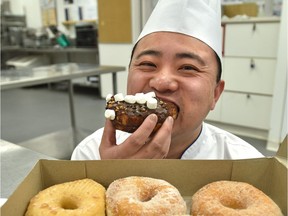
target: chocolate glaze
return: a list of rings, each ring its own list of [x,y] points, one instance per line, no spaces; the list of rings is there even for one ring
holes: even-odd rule
[[[115,111],[115,118],[112,122],[115,128],[126,132],[133,133],[143,122],[148,115],[154,113],[158,116],[158,120],[157,124],[152,132],[156,132],[161,126],[167,117],[171,116],[176,120],[178,113],[178,109],[176,105],[172,102],[164,101],[158,98],[157,99],[157,109],[149,109],[146,104],[141,104],[137,103],[131,104],[124,101],[115,101],[114,97],[113,95],[106,105],[106,109],[111,109]]]

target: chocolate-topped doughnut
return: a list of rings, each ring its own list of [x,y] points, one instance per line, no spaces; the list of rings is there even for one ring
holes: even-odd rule
[[[116,129],[131,133],[133,133],[143,122],[148,115],[155,113],[158,117],[158,121],[153,131],[156,132],[161,126],[167,117],[172,116],[175,120],[178,114],[178,110],[177,106],[173,103],[168,101],[164,101],[156,97],[154,92],[145,93],[138,93],[134,95],[127,95],[125,96],[121,93],[114,95],[108,95],[106,99],[107,102],[106,105],[105,117],[110,119]]]

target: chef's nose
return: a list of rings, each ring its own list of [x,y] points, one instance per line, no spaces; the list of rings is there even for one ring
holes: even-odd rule
[[[156,91],[163,92],[168,91],[172,91],[172,92],[178,89],[178,83],[173,75],[167,72],[163,71],[164,72],[159,72],[151,79],[149,83],[151,88],[155,89]]]

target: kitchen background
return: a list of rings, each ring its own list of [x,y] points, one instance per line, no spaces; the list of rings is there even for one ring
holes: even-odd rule
[[[126,92],[126,85],[127,69],[133,45],[157,1],[153,0],[47,0],[1,0],[1,69],[7,71],[16,69],[29,68],[39,72],[44,69],[51,66],[73,67],[75,63],[84,63],[106,65],[125,66],[126,71],[117,72],[117,92]],[[273,155],[287,132],[287,0],[260,0],[256,1],[222,0],[223,58],[223,78],[226,82],[226,88],[215,110],[208,115],[207,121],[243,137],[256,146],[267,155]],[[67,90],[67,83],[57,82],[43,85],[9,90],[1,90],[1,139],[39,151],[43,151],[48,154],[61,151],[57,145],[55,152],[45,144],[29,145],[39,137],[43,137],[47,134],[63,130],[69,126],[69,114]],[[73,80],[75,100],[75,108],[77,125],[86,131],[86,135],[104,125],[103,111],[105,107],[105,98],[107,94],[112,92],[112,74],[88,77]],[[69,159],[70,149],[56,157]],[[65,140],[60,139],[61,145],[60,149],[65,149]]]

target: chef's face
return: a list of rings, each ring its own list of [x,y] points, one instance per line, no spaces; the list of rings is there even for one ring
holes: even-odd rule
[[[130,63],[128,79],[127,94],[134,94],[140,92],[145,92],[154,91],[158,97],[175,103],[179,108],[179,113],[178,117],[174,123],[173,131],[173,135],[177,135],[187,136],[200,128],[203,120],[210,110],[214,109],[216,103],[224,88],[224,81],[217,82],[217,74],[218,68],[216,56],[213,50],[204,43],[199,40],[192,37],[181,34],[168,32],[157,32],[146,36],[139,41],[133,55]]]

